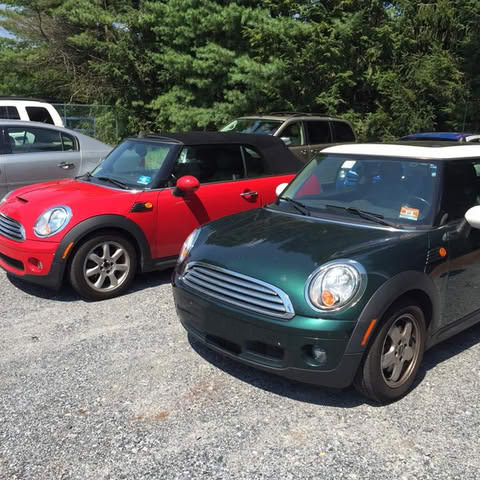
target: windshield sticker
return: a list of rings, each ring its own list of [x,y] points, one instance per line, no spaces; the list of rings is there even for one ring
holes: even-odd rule
[[[151,179],[151,177],[149,176],[140,176],[138,180],[137,181],[138,184],[147,185],[150,183]]]
[[[354,160],[348,160],[343,163],[341,168],[346,168],[344,169],[351,168],[356,164],[356,161]]]
[[[399,218],[404,218],[410,220],[417,221],[419,216],[420,210],[418,209],[405,206],[402,206],[400,211]]]

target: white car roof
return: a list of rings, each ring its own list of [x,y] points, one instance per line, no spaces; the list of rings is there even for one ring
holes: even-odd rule
[[[408,145],[363,143],[365,144],[347,144],[334,146],[323,149],[321,153],[349,154],[358,155],[381,156],[424,159],[455,159],[480,157],[480,144],[445,146],[416,146]]]

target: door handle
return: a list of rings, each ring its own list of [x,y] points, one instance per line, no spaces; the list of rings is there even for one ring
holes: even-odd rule
[[[246,191],[241,193],[240,192],[240,196],[245,197],[258,196],[258,192],[254,191]]]
[[[71,169],[75,167],[74,163],[61,162],[61,163],[57,165],[59,168],[66,169]]]

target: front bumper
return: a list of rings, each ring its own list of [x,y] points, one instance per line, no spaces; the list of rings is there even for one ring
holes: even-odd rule
[[[54,261],[59,244],[58,243],[29,240],[22,242],[15,242],[0,235],[0,267],[9,273],[23,280],[50,288],[58,289],[62,283],[64,268],[63,262],[58,262]]]
[[[204,299],[184,286],[176,277],[173,282],[173,293],[177,312],[180,320],[185,329],[210,348],[242,363],[278,375],[306,383],[335,388],[345,388],[352,383],[364,353],[345,354],[346,350],[356,322],[315,319],[297,316],[288,321],[273,320],[209,300]],[[320,346],[327,353],[327,361],[321,364],[317,363],[310,353],[313,345]]]

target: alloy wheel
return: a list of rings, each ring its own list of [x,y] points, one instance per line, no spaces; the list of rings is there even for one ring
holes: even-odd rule
[[[89,287],[99,292],[106,292],[114,290],[120,287],[127,278],[131,267],[131,262],[130,257],[126,249],[119,243],[112,241],[104,241],[94,246],[88,253],[85,258],[83,270],[84,278]]]

